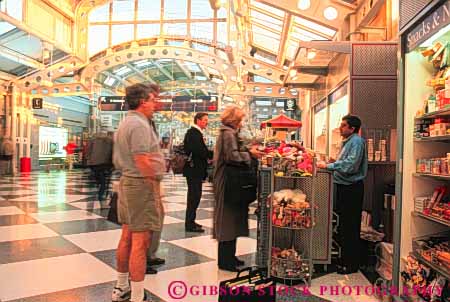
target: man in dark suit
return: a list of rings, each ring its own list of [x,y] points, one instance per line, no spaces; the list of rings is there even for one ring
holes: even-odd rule
[[[208,124],[208,117],[207,113],[197,113],[194,118],[194,124],[187,132],[184,139],[184,147],[187,154],[192,154],[192,161],[188,162],[184,168],[183,175],[186,177],[188,186],[186,215],[185,222],[185,230],[189,232],[204,232],[204,229],[200,225],[195,222],[196,216],[196,212],[200,202],[202,193],[202,182],[207,176],[207,171],[208,159],[212,159],[213,153],[209,151],[205,143],[203,132],[206,128]]]

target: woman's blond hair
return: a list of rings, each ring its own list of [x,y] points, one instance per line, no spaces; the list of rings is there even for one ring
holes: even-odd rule
[[[221,115],[221,120],[222,124],[233,127],[234,128],[240,123],[245,116],[245,113],[242,109],[237,106],[228,106],[223,112]]]

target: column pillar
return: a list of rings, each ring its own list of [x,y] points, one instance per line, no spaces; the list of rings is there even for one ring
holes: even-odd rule
[[[18,96],[16,90],[18,89],[12,85],[10,90],[11,94],[11,139],[13,142],[13,154],[11,172],[14,177],[17,173],[17,131],[18,133],[17,124],[17,106]]]

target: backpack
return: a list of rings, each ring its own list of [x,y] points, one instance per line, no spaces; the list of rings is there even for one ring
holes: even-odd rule
[[[0,155],[3,156],[12,156],[13,154],[13,150],[14,148],[13,143],[10,139],[6,138],[2,138],[1,140],[0,138]]]
[[[172,168],[173,173],[176,174],[182,174],[185,166],[187,165],[185,164],[192,162],[192,154],[187,155],[182,144],[173,148],[173,155],[170,160],[170,164]]]

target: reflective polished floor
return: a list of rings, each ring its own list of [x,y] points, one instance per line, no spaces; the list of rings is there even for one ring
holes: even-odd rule
[[[106,220],[108,209],[96,200],[97,188],[85,171],[56,171],[50,173],[36,172],[26,175],[0,178],[0,301],[45,302],[75,302],[88,301],[103,302],[111,301],[111,292],[116,280],[115,263],[115,252],[120,234],[120,226]],[[167,175],[163,182],[165,192],[164,201],[166,214],[158,256],[167,260],[166,264],[158,267],[158,275],[146,275],[145,288],[155,301],[173,301],[202,302],[217,301],[216,295],[189,294],[181,300],[173,300],[168,286],[175,281],[182,281],[189,287],[197,285],[217,286],[220,281],[234,277],[235,273],[217,270],[217,243],[211,238],[214,201],[211,184],[204,183],[202,200],[197,215],[197,222],[205,227],[206,233],[186,233],[184,227],[187,187],[184,177]],[[289,298],[298,301],[377,301],[372,297],[354,296],[338,297],[319,293],[320,285],[353,285],[370,285],[363,275],[359,273],[344,277],[332,274],[315,279],[311,288],[312,294],[317,296]],[[249,225],[251,229],[249,238],[239,238],[237,253],[249,266],[255,263],[257,221],[253,213],[255,208],[251,206]]]

